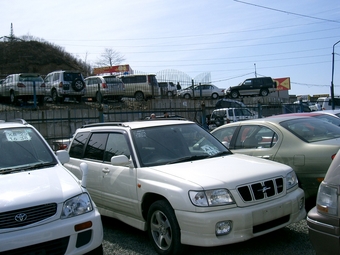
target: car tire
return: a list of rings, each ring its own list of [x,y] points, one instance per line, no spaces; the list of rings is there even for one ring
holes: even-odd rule
[[[97,91],[96,94],[95,100],[100,103],[104,102],[103,101],[103,97],[101,92],[99,91]]]
[[[233,92],[232,90],[230,94],[232,99],[233,97],[234,99],[239,97],[239,92],[237,90],[233,90]]]
[[[79,92],[84,89],[85,85],[84,81],[81,81],[83,80],[76,78],[78,79],[73,80],[72,83],[72,87],[74,91]]]
[[[267,89],[262,89],[260,92],[260,96],[264,96],[262,97],[267,96],[268,96],[269,93]]]
[[[52,101],[55,103],[60,103],[62,102],[62,98],[59,97],[57,91],[54,89],[53,88],[51,95]]]
[[[216,93],[213,93],[211,96],[212,99],[218,99],[219,97],[220,96]]]
[[[136,101],[143,101],[144,100],[144,96],[143,92],[139,91],[138,90],[135,94],[135,97]]]
[[[14,91],[11,91],[10,94],[10,102],[12,105],[16,105],[18,101],[17,97],[15,95]]]
[[[187,93],[187,95],[186,93],[183,97],[186,99],[190,99],[191,97],[191,95]]]
[[[169,203],[165,200],[158,200],[151,205],[148,212],[147,225],[148,223],[148,234],[153,246],[158,254],[166,255],[173,254],[180,254],[183,250],[183,246],[180,241],[180,229],[173,209]]]
[[[167,94],[168,97],[172,97],[173,95],[174,94],[170,91],[168,91]]]

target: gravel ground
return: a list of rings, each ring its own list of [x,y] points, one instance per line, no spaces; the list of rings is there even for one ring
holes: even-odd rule
[[[270,254],[281,255],[293,254],[314,255],[316,254],[309,240],[308,231],[306,220],[302,220],[289,226],[274,232],[239,243],[223,246],[207,248],[203,247],[194,247],[190,246],[186,247],[186,254],[205,255],[220,255],[224,254],[233,255],[242,255],[251,254],[260,255]],[[158,254],[154,250],[148,238],[147,233],[131,227],[117,220],[104,217],[102,217],[104,229],[104,237],[103,246],[105,255],[117,254],[122,255],[154,255]]]

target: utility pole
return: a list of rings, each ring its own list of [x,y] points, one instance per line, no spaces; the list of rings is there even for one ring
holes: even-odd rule
[[[334,77],[334,53],[335,55],[334,51],[335,45],[339,43],[340,41],[340,40],[333,45],[332,60],[332,73],[331,88],[331,96],[332,110],[336,109],[335,108],[334,99],[334,85],[333,81]]]
[[[254,63],[255,73],[255,78],[257,78],[256,65],[256,63]]]

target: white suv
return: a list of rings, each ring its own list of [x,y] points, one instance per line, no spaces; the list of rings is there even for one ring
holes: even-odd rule
[[[43,138],[34,127],[24,122],[20,123],[0,121],[0,223],[0,254],[102,254],[103,229],[100,215],[86,190],[86,178],[80,182],[75,176],[61,165],[70,159],[67,151],[57,151],[55,155]],[[81,167],[82,171],[86,174],[87,168],[85,162]]]
[[[81,102],[82,98],[85,94],[86,88],[83,76],[80,72],[74,71],[66,71],[60,70],[62,71],[55,71],[48,74],[45,78],[46,96],[50,96],[55,103],[59,102],[63,102],[65,98],[75,98],[79,102]]]
[[[243,241],[279,229],[304,218],[306,214],[304,206],[304,191],[299,188],[295,173],[290,166],[259,158],[232,153],[212,135],[194,122],[182,120],[169,120],[165,119],[118,123],[105,123],[91,124],[77,130],[68,149],[71,159],[64,165],[80,179],[84,178],[80,169],[81,163],[85,161],[88,165],[88,189],[101,214],[118,219],[143,231],[147,231],[154,247],[159,254],[176,254],[181,250],[183,244],[201,246],[219,246]]]

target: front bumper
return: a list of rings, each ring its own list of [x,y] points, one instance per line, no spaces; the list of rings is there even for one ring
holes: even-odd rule
[[[91,212],[83,215],[77,216],[67,219],[59,219],[52,222],[21,230],[16,229],[15,231],[3,233],[0,234],[0,252],[5,252],[5,254],[10,251],[19,251],[23,248],[33,254],[48,254],[48,250],[50,246],[63,245],[66,247],[52,247],[55,248],[66,249],[65,255],[71,254],[74,255],[87,253],[95,249],[101,245],[103,238],[103,231],[100,213],[96,209]],[[75,231],[75,226],[86,222],[92,222],[92,227],[78,231]]]
[[[340,254],[340,219],[336,217],[332,217],[320,214],[315,207],[309,211],[307,219],[307,223],[308,227],[310,240],[313,246],[313,247],[317,254]]]
[[[189,245],[211,247],[209,246],[217,246],[240,242],[247,240],[251,238],[265,234],[284,227],[288,225],[299,221],[305,218],[306,214],[305,208],[299,209],[299,201],[304,200],[304,192],[300,189],[295,190],[284,197],[263,203],[242,208],[238,207],[229,209],[219,210],[200,213],[196,212],[176,211],[176,214],[181,231],[181,243]],[[227,220],[232,221],[232,229],[229,234],[221,236],[216,236],[215,231],[215,227],[216,223]]]

